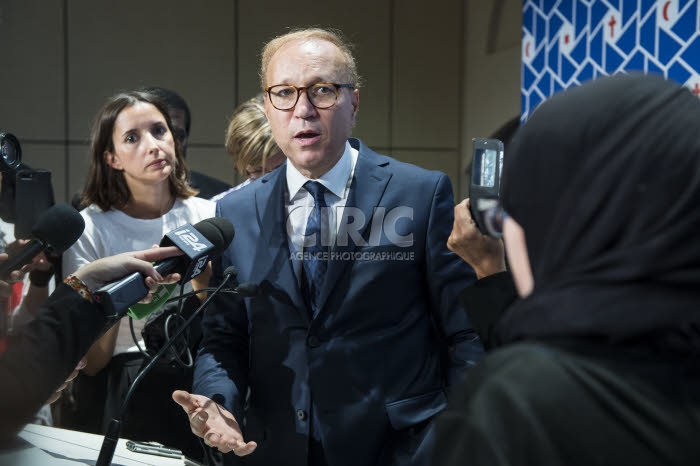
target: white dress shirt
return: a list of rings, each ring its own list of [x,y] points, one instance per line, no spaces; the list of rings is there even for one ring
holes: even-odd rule
[[[293,268],[299,281],[301,276],[301,256],[305,235],[307,220],[314,207],[314,201],[312,195],[302,187],[308,181],[316,181],[320,183],[328,190],[325,194],[326,203],[330,208],[329,225],[331,225],[331,245],[335,244],[335,240],[342,216],[343,210],[346,204],[359,152],[346,142],[345,151],[333,168],[316,180],[305,177],[289,161],[286,165],[287,194],[286,203],[287,220],[286,225]]]

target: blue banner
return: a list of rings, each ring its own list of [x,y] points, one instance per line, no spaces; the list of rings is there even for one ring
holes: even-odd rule
[[[633,71],[660,74],[687,87],[700,97],[700,41],[698,0],[523,0],[522,66],[521,79],[522,121],[545,99],[559,90],[580,84],[598,76]]]

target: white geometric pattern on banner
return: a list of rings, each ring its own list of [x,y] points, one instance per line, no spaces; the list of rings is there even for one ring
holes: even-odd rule
[[[660,74],[686,86],[700,97],[700,21],[699,0],[524,0],[521,73],[522,117],[523,122],[541,102],[559,90],[577,85],[599,76],[631,71],[640,71]]]

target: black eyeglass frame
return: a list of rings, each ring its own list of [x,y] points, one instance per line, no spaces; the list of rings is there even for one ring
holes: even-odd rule
[[[344,84],[325,82],[319,82],[309,86],[299,87],[289,84],[280,84],[269,86],[264,89],[272,106],[278,110],[285,111],[294,109],[298,102],[302,91],[306,91],[309,102],[317,109],[325,109],[333,107],[337,102],[339,91],[344,88],[355,89],[355,85],[351,83],[342,83]],[[319,107],[313,102],[307,90],[320,85],[332,86],[335,91],[335,98],[332,104],[326,107]],[[272,98],[271,91],[276,87],[280,87],[282,86],[292,88],[297,91],[297,95],[293,105],[288,108],[280,108],[275,105]]]

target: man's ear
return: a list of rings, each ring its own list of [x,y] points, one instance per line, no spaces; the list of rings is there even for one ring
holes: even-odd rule
[[[359,111],[359,91],[358,89],[354,89],[352,95],[352,105],[353,109],[352,116],[352,125],[354,128],[356,121],[357,114]]]
[[[109,151],[105,151],[103,155],[105,161],[107,165],[116,170],[122,170],[122,166],[118,158],[113,153]]]
[[[268,98],[267,92],[264,96],[263,101],[263,109],[266,117],[269,123],[269,113],[271,105],[269,101],[269,96]]]

